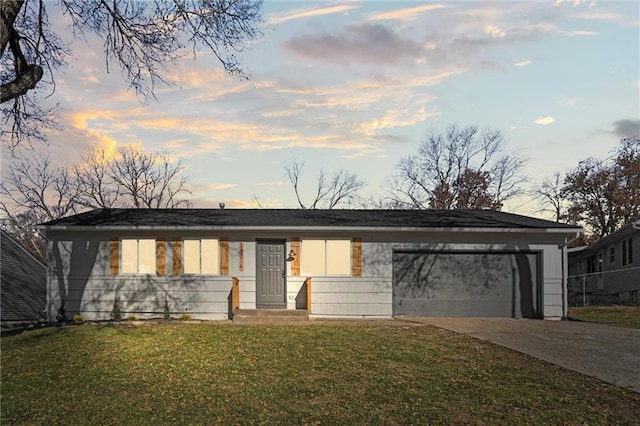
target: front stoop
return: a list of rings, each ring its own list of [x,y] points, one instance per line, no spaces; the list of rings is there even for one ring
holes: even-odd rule
[[[248,324],[279,323],[293,323],[308,322],[309,320],[307,311],[299,309],[295,310],[279,309],[237,309],[233,316],[233,322],[237,323]]]

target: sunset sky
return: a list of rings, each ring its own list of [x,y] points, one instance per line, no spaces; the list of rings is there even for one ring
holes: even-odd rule
[[[510,1],[422,2],[376,1],[310,2],[265,0],[263,14],[265,21],[263,37],[240,55],[251,79],[247,82],[226,75],[210,53],[184,59],[169,70],[175,87],[158,87],[156,100],[143,105],[122,79],[118,69],[107,73],[100,40],[77,41],[72,45],[76,57],[65,71],[56,75],[56,93],[45,102],[60,103],[62,132],[49,134],[51,158],[73,161],[96,145],[110,148],[138,142],[148,151],[163,149],[183,162],[191,179],[194,207],[215,207],[223,200],[228,207],[255,207],[254,196],[265,206],[297,207],[293,192],[283,177],[284,164],[295,159],[306,164],[302,176],[309,192],[320,168],[331,174],[341,167],[359,175],[367,184],[362,196],[384,197],[386,181],[401,157],[413,152],[428,132],[455,123],[500,129],[506,136],[509,149],[527,158],[526,170],[531,182],[571,168],[586,157],[606,158],[622,137],[640,134],[640,7],[638,1]],[[521,198],[506,206],[509,211],[531,215],[538,205]]]

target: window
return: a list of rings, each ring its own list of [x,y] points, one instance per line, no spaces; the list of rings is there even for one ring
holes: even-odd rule
[[[185,239],[183,242],[183,253],[184,259],[183,263],[184,269],[184,274],[219,275],[219,252],[217,239]]]
[[[587,260],[587,273],[592,274],[590,273],[602,272],[602,260],[603,255],[601,251],[596,255],[589,256]]]
[[[633,250],[632,237],[630,237],[622,241],[622,265],[624,266],[630,264],[632,264],[633,260]]]
[[[301,265],[302,273],[308,275],[351,275],[351,240],[303,240],[301,250]]]
[[[121,239],[121,273],[126,274],[156,274],[156,246],[155,239]]]
[[[616,247],[612,246],[610,247],[609,248],[609,264],[611,264],[615,263],[615,248]]]

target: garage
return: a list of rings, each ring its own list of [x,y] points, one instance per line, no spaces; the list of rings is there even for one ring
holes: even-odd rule
[[[430,317],[444,316],[473,317],[537,318],[542,316],[538,282],[538,257],[536,253],[516,252],[447,252],[395,251],[393,255],[393,315],[397,317],[406,316]]]

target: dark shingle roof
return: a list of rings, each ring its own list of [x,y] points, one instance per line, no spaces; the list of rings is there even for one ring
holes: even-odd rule
[[[557,223],[535,218],[502,212],[485,210],[326,210],[276,209],[97,209],[91,211],[44,223],[43,227],[157,227],[170,226],[193,227],[309,227],[332,227],[339,228],[346,227],[423,228],[499,228],[538,229],[581,229],[576,226]]]
[[[1,321],[30,321],[38,319],[38,312],[45,308],[46,288],[46,281],[45,266],[29,253],[18,243],[9,236],[4,230],[0,232],[0,263]]]

